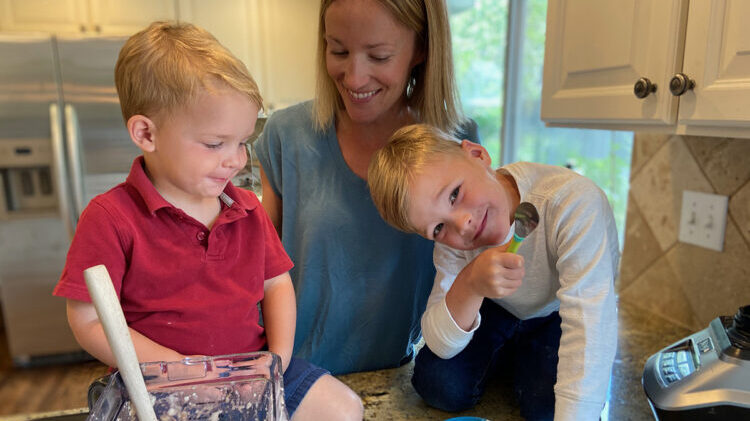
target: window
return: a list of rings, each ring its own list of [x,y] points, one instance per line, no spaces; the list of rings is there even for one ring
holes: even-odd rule
[[[448,0],[456,76],[464,112],[478,123],[482,142],[497,165],[518,161],[527,161],[566,166],[593,180],[606,193],[614,212],[621,246],[623,242],[633,136],[633,132],[624,132],[545,127],[540,115],[547,0]]]

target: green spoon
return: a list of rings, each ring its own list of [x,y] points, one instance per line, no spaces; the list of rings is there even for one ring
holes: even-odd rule
[[[528,202],[521,202],[514,212],[515,227],[513,237],[507,250],[510,253],[515,253],[524,239],[536,228],[539,222],[539,215],[534,205]]]

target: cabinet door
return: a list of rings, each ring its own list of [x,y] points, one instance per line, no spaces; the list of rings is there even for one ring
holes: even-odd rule
[[[260,56],[264,89],[263,94],[266,99],[269,110],[278,109],[312,98],[314,94],[319,2],[308,0],[283,0],[265,1],[253,0],[255,14],[253,18],[260,28],[257,46],[262,55]]]
[[[238,58],[243,61],[258,83],[260,83],[256,75],[257,71],[257,65],[250,57],[253,50],[253,35],[255,28],[248,19],[249,15],[248,4],[246,0],[215,0],[208,2],[201,0],[179,0],[179,21],[192,23],[210,32],[218,41]]]
[[[211,32],[223,45],[244,62],[259,86],[267,112],[312,98],[314,92],[315,57],[318,2],[307,0],[217,0],[210,2],[199,0],[179,0],[180,20],[193,23]]]
[[[69,32],[82,32],[86,30],[87,13],[86,0],[0,0],[0,31],[18,31]]]
[[[670,94],[668,87],[669,79],[681,65],[684,41],[683,37],[687,13],[687,0],[604,0],[596,1],[574,0],[550,0],[548,8],[541,118],[548,123],[572,125],[577,123],[592,127],[603,125],[667,125],[676,123],[677,99]],[[641,78],[647,78],[657,85],[657,90],[641,100],[634,95],[634,85]]]
[[[750,127],[750,26],[747,21],[750,11],[750,2],[743,0],[718,0],[708,1],[690,1],[683,68],[683,72],[695,81],[695,88],[680,97],[679,121],[681,125]]]
[[[130,35],[142,29],[155,20],[177,20],[177,9],[176,0],[90,0],[90,31],[108,35]]]

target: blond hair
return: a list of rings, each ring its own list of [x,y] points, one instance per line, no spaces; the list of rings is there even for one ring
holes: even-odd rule
[[[373,203],[384,220],[394,227],[402,231],[418,233],[417,228],[412,225],[407,217],[410,193],[409,188],[416,175],[421,174],[425,167],[449,156],[463,156],[460,140],[436,127],[424,124],[415,124],[400,128],[391,137],[387,145],[375,152],[368,166],[368,184]]]
[[[461,111],[460,101],[454,79],[450,28],[445,0],[378,0],[393,16],[396,20],[416,34],[417,50],[424,53],[425,59],[412,70],[404,95],[408,106],[414,111],[421,122],[433,125],[448,133],[455,133],[466,120]],[[327,72],[326,62],[325,15],[328,8],[335,0],[321,0],[318,35],[316,82],[316,93],[313,108],[313,115],[316,129],[321,131],[332,125],[337,111],[344,111],[344,105],[336,87]]]
[[[134,115],[143,115],[153,118],[163,114],[168,115],[180,107],[190,104],[203,89],[211,90],[217,80],[245,96],[261,110],[263,102],[256,83],[243,63],[217,41],[208,31],[191,24],[160,21],[151,24],[143,30],[131,36],[122,47],[115,68],[115,82],[125,122]]]

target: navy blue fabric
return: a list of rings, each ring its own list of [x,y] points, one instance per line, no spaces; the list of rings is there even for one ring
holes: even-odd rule
[[[561,333],[559,313],[555,312],[545,317],[524,320],[520,320],[489,299],[485,299],[480,310],[482,321],[466,348],[451,359],[440,359],[426,346],[421,349],[416,358],[412,384],[428,405],[450,412],[460,411],[473,407],[480,400],[489,378],[508,376],[511,380],[521,409],[521,415],[528,420],[552,420],[554,416],[555,397],[553,388],[556,382],[559,344]]]
[[[318,379],[324,375],[329,374],[327,370],[318,367],[304,360],[293,357],[283,375],[284,385],[284,395],[286,408],[290,419],[293,414],[310,388]]]
[[[381,219],[370,197],[366,182],[351,171],[343,158],[333,125],[323,133],[316,132],[313,127],[310,101],[272,113],[254,148],[272,188],[282,201],[282,244],[295,265],[290,272],[297,297],[297,319],[294,355],[337,374],[395,367],[412,360],[414,346],[421,336],[420,321],[435,275],[432,259],[433,243],[418,236],[397,231]]]

